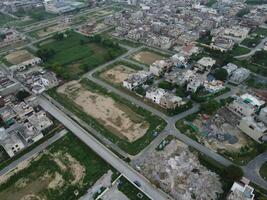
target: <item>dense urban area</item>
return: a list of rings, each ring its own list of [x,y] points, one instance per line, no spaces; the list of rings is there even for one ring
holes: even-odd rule
[[[0,200],[57,200],[61,199],[100,200],[267,200],[267,0],[0,0]]]

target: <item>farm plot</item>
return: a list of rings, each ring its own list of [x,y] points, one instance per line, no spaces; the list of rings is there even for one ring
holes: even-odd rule
[[[80,106],[85,113],[91,116],[96,119],[113,133],[121,138],[132,142],[140,138],[145,134],[149,127],[149,122],[144,121],[143,117],[137,114],[126,106],[116,102],[110,97],[104,95],[100,93],[96,93],[86,89],[81,84],[76,81],[72,81],[58,88],[58,92],[65,95],[72,100],[76,104]]]
[[[16,170],[10,172],[2,176],[0,180],[0,195],[2,200],[10,200],[57,199],[77,199],[86,192],[86,190],[90,187],[104,174],[112,168],[76,137],[70,133],[68,134],[55,143],[46,150],[30,160],[25,161],[18,166]]]

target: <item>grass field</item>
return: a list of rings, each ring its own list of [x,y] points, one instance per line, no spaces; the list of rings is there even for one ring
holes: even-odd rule
[[[247,48],[246,48],[239,46],[237,46],[233,48],[232,51],[232,55],[234,56],[238,56],[249,53],[251,51]]]
[[[252,48],[256,46],[260,43],[263,38],[261,36],[257,35],[253,36],[252,36],[243,40],[241,43],[243,45],[244,45],[249,48]]]
[[[142,192],[137,188],[138,187],[134,185],[130,182],[124,177],[122,176],[119,180],[120,182],[118,186],[119,191],[120,191],[126,195],[129,199],[130,200],[134,200],[138,199],[143,200],[150,200],[150,198],[148,197]],[[139,196],[141,197],[138,197]]]
[[[108,128],[103,126],[103,124],[98,122],[98,120],[85,113],[81,108],[81,107],[76,104],[70,99],[64,95],[58,93],[55,88],[49,91],[48,90],[48,94],[57,101],[59,102],[67,109],[84,121],[93,127],[101,133],[105,137],[114,143],[115,143],[123,150],[132,155],[135,155],[147,146],[155,137],[153,134],[156,132],[160,132],[167,124],[160,118],[154,115],[148,111],[140,107],[138,107],[125,99],[113,93],[109,92],[104,88],[88,80],[83,80],[82,84],[86,87],[91,91],[97,92],[108,96],[112,98],[115,102],[120,104],[124,106],[132,112],[134,111],[137,114],[143,117],[143,120],[149,122],[149,127],[144,136],[132,142],[130,142],[117,136]]]
[[[28,10],[20,9],[16,12],[14,14],[15,16],[20,17],[24,17],[28,16],[32,19],[30,20],[32,23],[35,22],[51,18],[56,16],[55,14],[47,13],[44,8],[36,8]]]
[[[11,17],[7,15],[0,13],[0,26],[2,26],[9,23],[10,22],[15,20]]]
[[[88,188],[94,184],[98,179],[112,167],[110,166],[70,132],[68,134],[56,142],[32,161],[31,161],[27,167],[19,171],[12,176],[5,182],[0,185],[0,195],[2,200],[13,199],[11,200],[28,199],[49,199],[53,200],[60,199],[77,199],[86,192]],[[76,189],[79,193],[76,197],[74,193]]]
[[[88,38],[74,32],[68,32],[67,34],[68,36],[62,40],[55,40],[40,46],[40,49],[49,49],[54,51],[54,55],[45,62],[45,64],[50,65],[59,65],[61,69],[59,75],[65,75],[64,79],[76,79],[80,77],[83,73],[109,61],[120,55],[124,52],[124,49],[118,48],[112,48],[113,56],[110,56],[110,50],[112,49],[102,44],[97,43],[93,42],[88,42],[89,40]],[[81,42],[82,41],[85,43],[81,44]]]
[[[266,162],[261,166],[260,171],[260,173],[261,177],[265,179],[267,182],[267,162]]]

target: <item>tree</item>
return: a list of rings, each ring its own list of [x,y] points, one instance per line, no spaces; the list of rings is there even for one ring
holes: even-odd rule
[[[36,54],[37,54],[37,56],[41,58],[43,61],[47,61],[48,60],[54,56],[55,52],[53,49],[39,49]]]
[[[64,34],[62,33],[56,33],[53,37],[55,40],[60,41],[64,39]]]
[[[24,90],[20,90],[16,95],[16,98],[20,101],[22,101],[26,98],[30,96],[30,92],[29,94],[28,92]]]
[[[231,165],[227,167],[224,170],[225,178],[227,178],[229,180],[234,182],[235,181],[239,181],[243,176],[243,172],[241,168],[237,166],[233,165]]]
[[[214,75],[214,77],[218,80],[225,81],[227,79],[228,75],[228,74],[227,70],[223,68],[218,68],[220,69],[216,69],[213,75]]]
[[[205,102],[200,105],[200,110],[205,113],[208,114],[212,114],[220,108],[220,103],[218,101],[214,100],[210,100],[206,102]]]
[[[172,90],[174,88],[171,83],[170,83],[166,81],[161,81],[158,85],[158,87],[163,89]]]

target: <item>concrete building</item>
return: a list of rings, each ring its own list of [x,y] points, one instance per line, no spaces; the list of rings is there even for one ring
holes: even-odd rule
[[[150,64],[150,69],[149,67],[150,72],[154,74],[155,76],[159,76],[163,74],[165,72],[172,67],[171,63],[167,61],[163,60],[159,60],[155,61],[151,66]]]
[[[64,0],[44,0],[44,2],[45,10],[50,13],[59,14],[60,14],[76,10],[76,9],[80,9],[80,8],[84,7],[84,3],[78,1]]]
[[[54,123],[45,115],[47,114],[43,111],[39,111],[38,113],[35,113],[28,118],[28,121],[38,130],[36,131],[41,131],[51,126]]]
[[[259,119],[264,123],[267,124],[267,107],[263,107],[265,108],[262,108],[259,115]]]
[[[183,99],[179,97],[174,95],[175,94],[170,93],[166,93],[166,94],[162,96],[160,100],[160,104],[163,108],[168,109],[176,109],[176,108],[181,106],[185,104],[186,103],[182,100]]]
[[[238,126],[243,132],[256,141],[260,143],[261,143],[261,140],[260,140],[263,136],[267,135],[267,127],[263,122],[259,121],[258,121],[254,118],[250,116],[248,116],[243,118],[242,118]]]
[[[26,69],[27,67],[32,66],[30,67],[41,64],[42,62],[41,58],[37,57],[34,57],[34,58],[27,60],[19,64],[11,66],[10,69],[13,71],[22,71]]]
[[[31,123],[27,122],[26,123],[25,122],[21,128],[20,128],[18,132],[26,143],[29,144],[31,144],[41,139],[42,137],[43,139],[43,135],[42,132],[38,131]]]
[[[132,90],[137,87],[143,84],[148,80],[152,78],[153,78],[153,74],[151,72],[142,70],[143,71],[138,71],[138,72],[131,75],[126,79],[123,82],[123,87],[128,88],[126,89]]]
[[[188,82],[187,87],[187,91],[190,92],[195,93],[199,87],[203,84],[203,81],[201,79],[195,78],[193,79],[192,80]]]
[[[236,69],[236,70],[232,72],[232,74],[229,79],[229,82],[236,84],[239,84],[243,82],[249,77],[250,73],[251,72],[247,69],[243,68],[240,68]]]
[[[223,66],[223,70],[224,69],[228,72],[228,76],[230,76],[234,73],[233,72],[239,67],[237,66],[236,65],[232,63],[228,63],[227,65]]]
[[[3,96],[10,95],[8,94],[14,93],[20,89],[21,87],[21,86],[18,81],[15,80],[10,77],[6,74],[2,73],[0,73],[0,95]]]
[[[254,192],[254,188],[250,186],[249,185],[249,180],[243,177],[240,182],[234,182],[234,183],[231,188],[229,194],[227,196],[227,200],[254,200],[255,195]]]
[[[159,88],[152,88],[150,89],[146,92],[146,96],[145,97],[150,100],[157,104],[160,104],[161,100],[162,97],[166,94],[168,93],[163,89]]]
[[[230,104],[228,106],[229,109],[236,114],[241,117],[245,117],[254,115],[259,109],[265,105],[265,102],[261,100],[256,97],[249,94],[243,94],[235,100]]]
[[[5,128],[0,128],[0,143],[5,150],[9,156],[9,157],[13,157],[13,156],[24,148],[26,147],[18,135],[14,131],[8,132],[10,131],[3,129]]]
[[[195,70],[202,73],[206,71],[210,71],[211,67],[217,62],[215,60],[209,57],[204,57],[199,60],[197,62],[194,67]]]
[[[215,80],[211,81],[204,81],[203,86],[205,89],[207,91],[211,93],[217,92],[221,90],[225,89],[225,87],[223,81]]]

